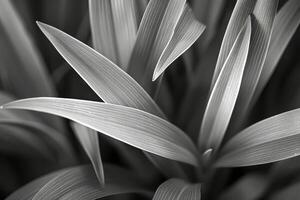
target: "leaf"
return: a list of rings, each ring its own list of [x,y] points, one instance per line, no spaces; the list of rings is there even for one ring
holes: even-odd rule
[[[72,37],[55,28],[45,24],[38,22],[39,26],[43,32],[52,43],[58,51],[74,69],[104,102],[133,107],[150,112],[159,116],[163,116],[162,112],[148,94],[127,74],[106,58],[91,48]]]
[[[144,14],[140,25],[138,30],[136,42],[131,56],[128,68],[128,73],[140,84],[149,92],[152,82],[152,76],[156,65],[159,59],[167,46],[170,42],[177,24],[182,13],[184,9],[186,0],[151,0],[148,4]]]
[[[220,50],[215,68],[211,85],[212,89],[218,77],[222,67],[224,64],[237,37],[245,22],[247,18],[252,12],[256,3],[257,0],[238,0],[235,6],[228,24],[222,43]]]
[[[72,120],[102,133],[133,146],[157,155],[174,160],[180,161],[197,166],[197,150],[196,148],[188,136],[182,131],[172,124],[156,116],[140,110],[123,106],[90,101],[58,98],[34,98],[17,101],[4,105],[3,108],[23,109],[48,113],[58,115]]]
[[[38,23],[42,30],[61,54],[79,74],[96,93],[101,98],[107,103],[118,104],[135,108],[154,114],[163,118],[166,118],[160,109],[143,88],[117,66],[101,55],[86,45],[58,30],[50,26],[40,23]],[[155,165],[160,167],[161,171],[167,163],[171,164],[170,162],[157,157],[153,157],[155,155],[152,155],[152,161],[155,161]]]
[[[73,123],[71,124],[75,134],[79,140],[81,144],[89,158],[92,164],[97,177],[99,182],[103,187],[105,183],[103,167],[100,151],[99,140],[97,132],[93,130],[81,125],[77,123]]]
[[[294,157],[300,154],[300,116],[300,109],[296,109],[294,110],[277,115],[259,122],[247,128],[239,133],[231,139],[225,145],[221,152],[221,154],[218,159],[216,165],[220,167],[230,167],[245,166],[256,165],[273,162],[289,158]]]
[[[48,182],[54,178],[58,176],[66,170],[58,170],[60,171],[53,172],[49,174],[43,176],[39,178],[28,183],[17,190],[8,196],[5,200],[32,200],[32,197]]]
[[[169,65],[188,49],[200,36],[203,32],[205,28],[205,26],[196,20],[194,16],[193,15],[192,10],[186,5],[184,10],[174,31],[174,34],[171,40],[158,61],[158,62],[154,70],[152,81],[156,80],[166,69]]]
[[[198,143],[203,150],[212,149],[215,151],[219,148],[225,133],[230,120],[239,91],[247,58],[250,43],[251,29],[251,18],[249,17],[246,22],[244,26],[241,30],[222,68],[218,78],[211,92],[206,109],[204,115],[201,127],[201,130]]]
[[[140,186],[135,186],[138,184],[133,184],[129,178],[135,179],[132,174],[131,174],[126,170],[112,166],[107,167],[105,170],[112,176],[105,188],[101,188],[91,166],[77,166],[72,168],[64,169],[36,180],[34,182],[30,183],[14,193],[6,200],[14,199],[16,197],[21,200],[30,199],[36,200],[43,199],[43,200],[62,199],[66,200],[69,199],[80,199],[91,200],[114,195],[118,194],[131,193],[140,193],[144,194],[146,191]],[[117,175],[123,178],[127,178],[127,180],[121,180],[118,182],[120,178],[116,178]],[[27,198],[23,198],[23,194],[29,197]]]
[[[291,185],[286,188],[283,189],[276,193],[271,196],[270,200],[283,200],[281,199],[288,200],[294,200],[298,198],[299,198],[300,192],[300,186],[299,182]]]
[[[169,179],[158,187],[153,198],[153,200],[179,200],[177,199],[184,200],[200,200],[201,198],[201,185],[199,184],[190,184],[185,182],[185,181],[178,179]]]
[[[254,101],[256,101],[259,96],[264,88],[271,77],[282,55],[288,44],[298,27],[300,23],[300,2],[297,0],[289,0],[280,10],[277,14],[274,21],[273,30],[271,38],[270,46],[268,52],[261,74],[255,93]]]
[[[126,69],[128,64],[133,47],[136,39],[137,31],[138,24],[136,14],[136,0],[113,0],[109,1],[105,0],[89,0],[89,6],[91,26],[94,48],[100,53],[122,68],[122,69]]]
[[[252,33],[249,52],[245,70],[241,87],[238,99],[236,103],[236,111],[237,113],[235,122],[238,127],[240,123],[244,118],[249,108],[250,102],[254,95],[255,90],[257,89],[257,85],[263,68],[269,47],[271,36],[273,24],[276,13],[278,2],[278,0],[269,1],[263,0],[258,0],[258,1],[253,12],[252,29]]]

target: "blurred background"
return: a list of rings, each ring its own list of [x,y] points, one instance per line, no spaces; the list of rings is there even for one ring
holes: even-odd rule
[[[174,62],[165,75],[164,84],[157,101],[163,110],[167,113],[170,120],[192,136],[198,131],[207,98],[207,93],[210,86],[211,79],[224,32],[230,16],[235,4],[235,0],[214,0],[213,2],[221,6],[210,7],[208,2],[206,7],[199,7],[198,2],[203,0],[196,0],[188,2],[192,5],[196,17],[207,26],[206,33],[181,57]],[[11,0],[14,6],[34,44],[37,48],[45,65],[45,69],[54,85],[57,96],[91,100],[99,100],[96,95],[76,73],[68,65],[37,27],[36,21],[40,21],[56,27],[87,44],[91,44],[90,26],[87,0]],[[279,113],[300,107],[300,29],[298,28],[281,59],[274,74],[251,113],[248,124],[250,124]],[[67,120],[61,120],[65,127],[65,134],[77,156],[76,160],[66,162],[62,161],[60,165],[52,161],[46,161],[38,155],[30,156],[23,154],[22,147],[16,142],[9,145],[17,151],[4,147],[0,147],[0,200],[24,184],[44,174],[63,167],[81,163],[88,163],[88,159],[74,136]],[[216,185],[216,191],[223,193],[230,193],[230,191],[242,191],[241,195],[267,187],[263,199],[266,199],[281,190],[300,181],[300,158],[295,158],[291,160],[261,166],[221,170],[217,173],[219,185]],[[23,62],[18,58],[18,54],[4,26],[0,22],[0,87],[2,95],[14,99],[33,96],[16,90],[14,84],[19,83],[21,90],[30,90],[30,85],[17,79],[25,80],[22,73],[15,66],[22,68]],[[116,164],[127,167],[132,167],[123,159],[122,144],[117,149],[114,141],[101,135],[101,151],[104,162]],[[159,183],[165,178],[152,167],[150,162],[144,159],[149,172],[148,177],[154,183]],[[187,97],[187,88],[191,88],[193,97]],[[128,151],[135,151],[139,156],[143,156],[134,149],[126,146]],[[189,104],[185,106],[186,97],[191,100]],[[280,0],[279,9],[286,1]],[[189,76],[194,73],[192,82]],[[0,103],[4,103],[8,100],[2,99]],[[9,130],[9,126],[1,131]],[[266,186],[265,181],[271,182]],[[38,118],[37,114],[31,114]],[[0,145],[5,145],[2,141]]]

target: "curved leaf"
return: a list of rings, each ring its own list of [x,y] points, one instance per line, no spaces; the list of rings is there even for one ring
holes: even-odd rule
[[[215,68],[214,74],[213,75],[213,79],[211,85],[212,89],[216,81],[219,76],[220,71],[226,60],[239,33],[245,23],[248,16],[252,13],[255,6],[257,0],[238,0],[235,6],[233,11],[229,22],[227,26],[225,34],[223,38],[222,44],[220,50]]]
[[[153,72],[158,61],[167,46],[171,40],[174,33],[175,28],[184,9],[185,4],[186,0],[151,0],[148,4],[144,14],[140,25],[138,30],[136,42],[132,53],[128,67],[128,73],[140,84],[147,90],[148,92],[152,83],[152,78]]]
[[[110,178],[105,188],[101,188],[91,166],[78,166],[70,168],[61,170],[57,172],[52,173],[36,180],[30,183],[18,190],[7,198],[6,200],[14,199],[23,200],[31,199],[34,200],[43,200],[62,199],[67,200],[71,199],[86,200],[91,200],[114,195],[128,193],[138,193],[147,194],[147,192],[140,186],[132,181],[133,180],[137,181],[132,173],[126,170],[112,166],[109,166],[105,169]],[[114,177],[116,176],[122,177],[122,179]]]
[[[255,165],[273,162],[293,157],[300,154],[300,109],[294,110],[277,115],[259,122],[245,129],[231,139],[224,147],[221,152],[221,155],[217,161],[216,165],[220,167],[231,167]]]
[[[294,200],[299,198],[300,192],[300,185],[299,183],[295,183],[285,188],[271,196],[270,199],[271,200],[283,200],[281,199],[288,200]]]
[[[71,125],[73,129],[75,134],[79,140],[81,144],[89,158],[92,164],[97,177],[99,182],[103,187],[105,184],[103,166],[100,151],[99,141],[98,134],[97,132],[93,130],[81,125],[77,123],[72,123]]]
[[[166,69],[169,65],[181,55],[198,39],[205,29],[205,26],[196,20],[193,14],[191,9],[186,5],[182,15],[181,16],[179,21],[174,31],[174,34],[171,40],[161,56],[154,70],[152,81],[156,80]]]
[[[128,144],[149,152],[163,157],[195,165],[197,165],[197,150],[196,148],[188,136],[182,131],[170,123],[154,115],[132,108],[116,105],[97,102],[71,99],[53,98],[33,98],[13,102],[2,106],[5,108],[24,109],[43,112],[58,115],[62,117],[68,118],[116,139],[124,142]]]
[[[257,89],[257,85],[263,68],[269,47],[272,32],[273,24],[275,18],[278,2],[278,0],[258,0],[255,6],[253,13],[252,28],[252,32],[250,46],[248,55],[248,59],[246,65],[238,99],[236,103],[236,111],[235,122],[237,127],[241,124],[245,117],[249,108],[249,106],[254,95],[255,90]]]
[[[159,108],[151,98],[131,77],[110,61],[94,50],[86,45],[57,29],[48,25],[38,22],[39,27],[52,43],[58,51],[74,69],[96,93],[101,98],[107,103],[118,104],[133,107],[150,112],[159,116],[163,115]]]
[[[185,181],[178,179],[169,179],[169,180],[160,185],[158,189],[157,189],[153,198],[153,200],[179,200],[177,199],[184,200],[200,200],[201,198],[201,185],[199,184],[190,184],[185,182]]]
[[[210,148],[214,150],[214,151],[218,149],[221,142],[225,133],[230,120],[239,91],[247,58],[249,48],[251,32],[251,21],[250,16],[245,25],[241,30],[222,68],[218,78],[213,88],[209,98],[202,122],[200,135],[198,143],[199,145],[204,151]]]

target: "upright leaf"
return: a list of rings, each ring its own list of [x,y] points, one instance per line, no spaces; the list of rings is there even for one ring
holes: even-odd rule
[[[251,32],[251,21],[250,16],[241,30],[221,70],[218,78],[211,92],[202,122],[200,135],[198,143],[202,150],[212,149],[216,151],[220,145],[230,120],[233,110],[239,91],[247,58],[249,48]]]
[[[130,60],[128,68],[128,73],[148,91],[150,90],[152,79],[153,72],[157,63],[163,52],[171,40],[174,33],[175,28],[184,9],[185,4],[186,0],[151,0],[148,4],[138,30],[136,42]]]
[[[160,185],[156,191],[153,200],[179,200],[177,199],[184,200],[200,200],[201,198],[201,185],[199,184],[190,184],[185,182],[185,181],[178,179],[169,179],[169,180]]]
[[[268,52],[261,74],[255,93],[254,102],[258,97],[264,88],[271,77],[282,55],[288,44],[298,27],[300,23],[300,1],[296,0],[289,0],[280,10],[277,14],[274,21],[273,30],[271,38],[270,45]]]
[[[93,130],[81,125],[77,123],[73,123],[71,124],[75,134],[79,140],[81,144],[89,158],[92,164],[97,177],[99,182],[103,187],[105,184],[103,166],[100,151],[99,140],[97,132]]]
[[[255,92],[265,61],[269,47],[271,36],[273,24],[278,4],[278,0],[258,0],[255,6],[253,13],[252,33],[248,58],[239,95],[236,105],[236,121],[237,127],[245,116]]]
[[[153,74],[153,80],[156,80],[166,69],[169,65],[188,49],[200,36],[203,32],[205,28],[205,26],[196,20],[194,16],[193,15],[192,10],[186,5],[182,15],[181,16],[179,21],[174,31],[174,34],[171,40],[158,61]]]
[[[228,141],[225,145],[217,162],[216,165],[222,167],[231,167],[256,165],[273,162],[293,157],[300,154],[300,109],[294,110],[277,115],[259,122],[245,129]]]
[[[113,0],[109,1],[105,0],[89,0],[89,6],[91,26],[93,42],[94,48],[103,55],[119,66],[123,69],[126,69],[136,38],[138,24],[136,14],[136,0]]]
[[[4,105],[3,108],[23,109],[49,113],[70,119],[81,124],[121,141],[133,146],[157,155],[167,158],[191,164],[196,166],[198,165],[197,154],[197,150],[190,138],[182,131],[172,124],[156,116],[140,110],[123,106],[111,104],[89,101],[71,99],[55,98],[31,98],[17,101]]]
[[[218,77],[222,67],[224,64],[236,39],[248,16],[252,13],[257,0],[238,0],[235,6],[233,11],[224,36],[215,68],[212,83],[211,82],[211,87],[212,89]]]

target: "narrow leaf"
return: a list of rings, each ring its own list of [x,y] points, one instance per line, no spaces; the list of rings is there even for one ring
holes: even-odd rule
[[[194,16],[193,15],[192,11],[186,4],[185,8],[175,29],[173,37],[164,51],[157,64],[155,68],[153,76],[153,80],[155,80],[165,71],[168,66],[188,49],[200,36],[203,32],[205,28],[205,26],[196,20]]]
[[[152,81],[152,76],[156,65],[159,59],[167,46],[171,40],[174,33],[175,28],[184,9],[185,4],[186,0],[151,0],[148,4],[138,30],[136,42],[130,60],[129,64],[128,69],[129,74],[148,91],[149,91]]]
[[[105,0],[89,0],[89,7],[91,26],[94,48],[103,55],[119,66],[123,69],[126,69],[136,39],[137,29],[138,25],[137,24],[136,9],[135,0],[113,0],[109,1]]]
[[[118,104],[135,108],[154,114],[163,118],[166,118],[160,109],[143,88],[117,66],[101,55],[86,45],[58,30],[50,26],[39,23],[39,25],[46,35],[62,55],[87,83],[97,94],[101,98],[107,103]],[[171,164],[170,162],[154,156],[152,154],[152,161],[155,161],[155,166],[161,166],[160,169],[163,169],[167,162]]]
[[[238,99],[236,103],[236,109],[237,113],[236,118],[236,123],[238,127],[240,123],[244,118],[247,112],[252,98],[253,98],[255,90],[257,89],[257,86],[267,54],[269,47],[271,36],[273,24],[274,21],[278,3],[278,0],[258,0],[258,1],[253,12],[252,29],[252,33],[249,51],[248,58],[241,87],[240,92]]]
[[[224,36],[215,68],[215,69],[211,86],[212,89],[218,77],[222,67],[224,64],[227,58],[239,32],[242,28],[247,18],[252,12],[256,3],[257,0],[238,0],[235,6],[233,11]]]
[[[225,133],[230,120],[239,91],[247,58],[249,48],[251,32],[251,21],[250,16],[245,25],[241,30],[221,70],[218,78],[213,88],[210,96],[208,102],[203,119],[201,127],[201,131],[198,143],[200,147],[204,150],[210,149],[217,150],[222,140]]]
[[[160,185],[156,191],[153,200],[179,200],[177,199],[186,200],[200,200],[201,198],[201,185],[199,184],[190,184],[185,182],[185,181],[178,179],[169,179],[169,180]]]
[[[111,104],[89,101],[71,99],[53,98],[33,98],[13,102],[2,106],[6,108],[23,109],[49,113],[70,119],[81,124],[121,141],[133,146],[157,155],[167,158],[188,163],[193,165],[197,165],[197,152],[196,148],[188,136],[182,131],[170,123],[156,116],[137,109]]]
[[[264,88],[271,77],[283,53],[292,37],[296,31],[300,23],[300,0],[289,0],[280,10],[277,14],[274,21],[273,30],[271,38],[270,46],[268,52],[265,63],[263,67],[259,81],[255,93],[254,102],[258,97]]]
[[[39,22],[38,25],[59,52],[74,69],[79,74],[104,102],[133,107],[150,112],[159,116],[163,115],[159,108],[151,98],[131,77],[110,61],[94,50],[86,45],[57,29],[48,25]]]
[[[245,129],[231,139],[222,150],[216,165],[222,167],[231,167],[255,165],[273,162],[289,158],[294,157],[300,154],[300,109],[294,110],[277,115],[259,122]]]
[[[103,187],[105,184],[103,166],[100,151],[99,140],[97,132],[93,130],[81,125],[77,123],[73,123],[71,124],[75,134],[79,140],[81,144],[89,158],[92,164],[97,177],[99,182]]]

